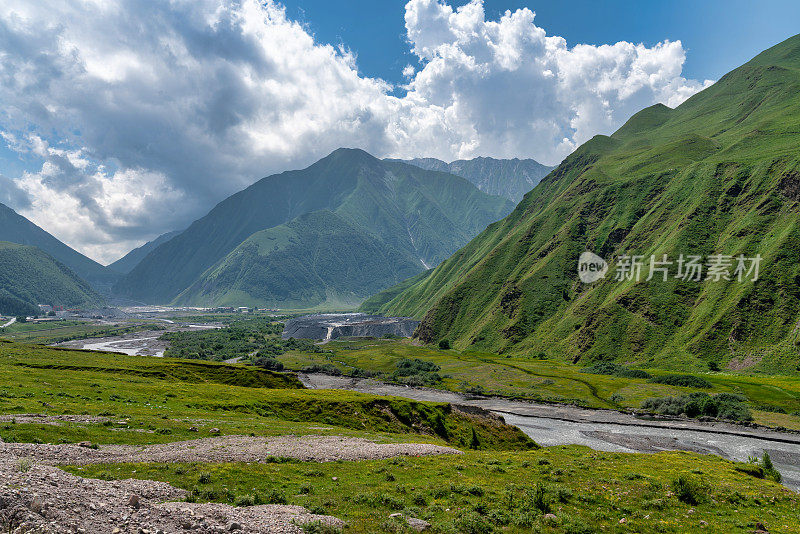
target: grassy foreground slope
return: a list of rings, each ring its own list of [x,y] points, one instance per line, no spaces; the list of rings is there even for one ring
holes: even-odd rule
[[[450,443],[464,450],[464,455],[318,463],[277,458],[265,463],[181,463],[107,464],[65,467],[83,478],[164,480],[191,491],[189,500],[223,502],[242,507],[261,502],[283,502],[334,515],[348,522],[347,532],[408,532],[402,521],[389,516],[396,512],[429,520],[433,533],[547,532],[551,533],[636,532],[751,532],[761,523],[774,532],[800,532],[797,494],[759,475],[759,468],[710,456],[676,452],[653,455],[601,453],[581,447],[534,448],[515,428],[502,425],[483,426],[443,405],[337,391],[300,390],[290,376],[234,365],[64,350],[0,342],[0,437],[5,442],[73,443],[88,440],[94,443],[144,445],[208,437],[216,427],[221,433],[263,436],[316,434],[358,436],[381,442]],[[86,415],[91,417],[35,422],[7,416],[32,412],[51,416]],[[459,440],[468,438],[475,427],[481,450],[471,450]],[[442,419],[449,441],[431,431],[438,417]]]
[[[176,441],[201,437],[213,427],[225,434],[251,434],[263,435],[337,433],[349,435],[378,434],[382,439],[447,443],[459,446],[468,446],[474,429],[482,449],[501,450],[527,449],[537,446],[516,427],[467,415],[441,403],[427,403],[347,392],[305,390],[294,374],[273,372],[258,368],[192,360],[130,356],[114,353],[59,349],[0,341],[0,414],[35,413],[50,415],[80,414],[115,418],[116,424],[65,424],[61,425],[22,423],[0,425],[0,437],[3,441],[74,442],[89,440],[98,443],[123,443],[138,444]],[[320,431],[320,424],[332,426]]]
[[[38,304],[60,305],[67,307],[93,306],[101,304],[103,300],[91,287],[68,268],[43,251],[33,246],[26,246],[0,241],[0,314],[15,315],[31,315],[39,313]]]
[[[800,315],[800,163],[797,152],[800,135],[800,35],[771,48],[673,110],[659,104],[638,113],[610,137],[597,136],[579,148],[529,193],[509,217],[491,226],[425,278],[378,306],[383,313],[424,317],[417,334],[426,343],[448,338],[456,347],[518,353],[540,351],[577,362],[612,359],[652,366],[715,365],[794,373],[798,360],[796,324]],[[677,265],[672,265],[669,279],[646,281],[648,266],[643,269],[642,282],[613,280],[618,257],[623,254],[677,258],[681,254],[708,257],[713,254],[762,256],[759,280],[676,280]],[[589,249],[611,263],[607,277],[591,286],[580,283],[576,267],[580,254]]]
[[[278,498],[316,512],[335,515],[348,523],[345,533],[414,532],[400,519],[389,516],[398,513],[428,520],[433,533],[460,534],[489,534],[495,532],[588,534],[599,532],[685,533],[689,532],[750,533],[761,523],[772,532],[800,532],[797,495],[776,483],[745,474],[753,466],[731,462],[715,456],[673,452],[652,455],[601,453],[580,446],[546,448],[527,452],[467,452],[462,456],[414,457],[375,461],[323,463],[295,462],[260,464],[143,464],[99,465],[68,468],[77,475],[110,479],[158,479],[192,491],[191,500],[249,503]],[[207,475],[201,482],[198,469]]]

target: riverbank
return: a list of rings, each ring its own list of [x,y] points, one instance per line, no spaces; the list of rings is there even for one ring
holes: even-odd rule
[[[299,377],[305,386],[312,389],[340,389],[380,395],[388,395],[423,401],[444,402],[481,407],[504,417],[505,421],[517,426],[536,442],[545,446],[576,444],[587,446],[598,451],[652,453],[661,451],[682,450],[715,455],[734,460],[747,461],[749,457],[769,453],[784,478],[783,484],[795,490],[800,490],[800,435],[721,422],[706,422],[688,419],[676,420],[648,420],[631,414],[610,410],[587,409],[568,405],[553,405],[491,397],[469,397],[452,392],[428,388],[407,387],[383,383],[375,380],[300,373]]]

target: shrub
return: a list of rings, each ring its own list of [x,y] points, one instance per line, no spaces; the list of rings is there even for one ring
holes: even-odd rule
[[[707,489],[700,481],[688,475],[681,475],[672,481],[672,489],[679,501],[691,505],[697,505],[704,501]]]
[[[449,350],[451,347],[449,340],[445,339],[443,339],[439,341],[438,345],[441,350]]]
[[[253,495],[241,495],[236,498],[234,504],[238,507],[251,506],[255,505],[255,499]]]
[[[270,489],[266,494],[263,499],[263,503],[268,504],[287,504],[288,502],[285,493],[279,490],[275,489]]]
[[[756,468],[760,473],[759,478],[766,478],[774,481],[780,483],[782,479],[782,476],[772,463],[770,455],[765,451],[760,461],[758,458],[752,457],[747,460],[752,466],[749,470],[744,466],[740,466],[736,468],[738,470],[754,476],[759,476],[754,472]]]
[[[438,373],[441,367],[431,362],[418,359],[404,358],[397,362],[395,371],[393,377],[395,380],[415,386],[432,385],[441,381],[441,377]]]
[[[489,520],[474,512],[469,512],[462,515],[454,521],[455,530],[461,534],[490,534],[494,529]]]
[[[480,448],[480,442],[477,435],[476,431],[474,427],[472,427],[471,432],[471,436],[469,446],[470,449],[476,450]]]
[[[543,514],[549,513],[551,508],[546,489],[543,485],[537,483],[532,492],[529,492],[528,496],[532,507],[536,508]]]
[[[684,415],[691,417],[707,416],[730,420],[743,421],[752,420],[752,416],[748,407],[745,403],[745,398],[741,396],[727,393],[723,393],[713,396],[700,392],[695,392],[690,394],[677,397],[673,396],[647,399],[642,403],[641,407],[649,412],[673,416]]]
[[[599,362],[591,366],[583,369],[580,372],[595,374],[614,376],[626,378],[632,378],[649,379],[653,376],[642,370],[633,369],[611,362]]]
[[[339,368],[332,364],[314,364],[309,366],[305,366],[302,370],[302,372],[307,373],[316,373],[327,374],[333,376],[339,376],[342,374]]]
[[[253,360],[253,364],[257,366],[268,370],[275,371],[284,371],[284,365],[279,361],[273,357],[258,357]]]
[[[23,473],[27,472],[31,469],[33,465],[33,461],[28,458],[20,458],[16,463],[17,471]]]
[[[341,529],[320,521],[315,521],[307,523],[300,525],[300,526],[305,534],[338,534],[342,532]],[[322,513],[317,515],[323,515]]]
[[[649,380],[651,383],[655,383],[683,387],[689,387],[694,388],[709,389],[713,387],[709,381],[703,378],[692,375],[662,375],[660,376],[654,377]]]
[[[211,474],[207,472],[203,472],[199,475],[198,482],[198,483],[203,484],[207,484],[211,482]]]

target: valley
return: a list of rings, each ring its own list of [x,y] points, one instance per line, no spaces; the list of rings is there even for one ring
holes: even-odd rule
[[[682,78],[682,42],[573,48],[535,28],[533,10],[510,11],[480,32],[470,30],[485,13],[480,0],[452,9],[441,0],[406,4],[406,29],[428,19],[442,27],[412,48],[420,65],[400,65],[406,86],[353,72],[357,55],[327,44],[307,61],[336,60],[331,77],[347,79],[359,108],[327,121],[322,111],[337,104],[324,98],[308,116],[275,107],[275,118],[292,115],[294,126],[281,131],[233,124],[250,111],[210,114],[189,129],[205,132],[204,158],[185,162],[180,136],[127,147],[128,159],[87,147],[73,150],[28,132],[22,137],[0,130],[9,151],[45,159],[40,172],[25,168],[17,182],[0,174],[0,208],[0,531],[16,534],[332,533],[547,534],[730,532],[800,532],[800,35],[788,38],[712,82]],[[255,84],[264,90],[251,105],[284,92],[298,102],[307,96],[262,75],[284,67],[280,61],[249,70],[245,83],[228,74],[275,49],[253,28],[286,23],[286,10],[274,2],[213,8],[191,20],[213,20],[213,37],[199,33],[188,43],[157,41],[176,56],[234,48],[236,25],[247,18],[249,41],[199,86],[209,84],[215,101],[239,100]],[[512,101],[536,94],[537,105],[476,119],[469,108],[485,87],[476,81],[458,105],[416,108],[412,126],[433,140],[408,147],[408,124],[393,120],[386,132],[372,127],[375,117],[398,113],[459,81],[438,84],[431,70],[461,57],[460,76],[493,76],[479,56],[499,54],[504,75],[534,65]],[[132,76],[139,63],[120,53],[112,70],[87,62],[74,70],[102,78],[154,80],[158,71]],[[50,223],[63,242],[32,221],[45,221],[49,198],[81,198]],[[582,96],[602,101],[598,109],[568,101],[589,70],[603,78]],[[551,167],[515,153],[536,153],[549,138],[560,163]],[[629,63],[637,75],[621,96],[606,92]],[[509,28],[528,28],[523,37],[507,35],[482,52],[476,42]],[[145,165],[155,146],[175,152],[161,170]],[[520,41],[544,50],[538,62],[526,62],[513,48]],[[294,35],[316,46],[308,24],[292,23],[280,43]],[[331,123],[333,144],[302,129]],[[516,138],[517,120],[541,130],[536,136]],[[599,50],[605,59],[594,62],[559,60]],[[345,144],[355,131],[374,154]],[[656,96],[638,86],[670,79]],[[62,113],[61,107],[36,104],[36,115]],[[173,116],[196,115],[204,96]],[[178,83],[190,66],[163,69]],[[555,78],[557,99],[539,87]],[[165,229],[149,221],[156,204]],[[624,49],[640,58],[610,61]],[[368,106],[377,93],[387,98],[385,106]],[[485,131],[504,130],[487,146]],[[0,40],[14,32],[0,22]],[[554,114],[533,117],[540,104]],[[66,49],[75,39],[52,38]],[[120,106],[131,114],[159,113]],[[77,250],[105,258],[104,266]],[[658,69],[663,56],[678,63]],[[204,168],[219,150],[225,157]],[[125,25],[149,26],[136,17]],[[170,17],[153,17],[168,28]]]

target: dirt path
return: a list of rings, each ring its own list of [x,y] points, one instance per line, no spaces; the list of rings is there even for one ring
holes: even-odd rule
[[[460,454],[460,450],[431,444],[403,443],[377,443],[361,438],[338,436],[296,436],[258,437],[231,435],[144,446],[114,445],[104,445],[96,449],[70,444],[57,445],[24,443],[0,443],[0,456],[9,455],[32,458],[41,463],[50,464],[78,464],[138,462],[263,462],[269,457],[287,457],[305,461],[321,461],[383,459],[399,456],[419,456],[445,454]]]

